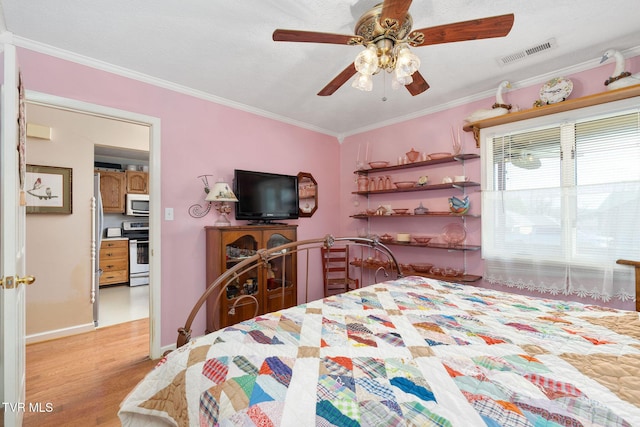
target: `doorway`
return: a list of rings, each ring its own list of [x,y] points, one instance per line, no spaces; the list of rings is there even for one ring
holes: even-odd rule
[[[94,309],[94,322],[97,327],[104,327],[149,317],[149,262],[147,218],[128,215],[122,206],[115,206],[110,199],[106,204],[96,204],[96,217],[100,219],[96,232],[96,248],[99,241],[101,247],[96,257],[96,275],[94,279],[98,283]],[[118,180],[113,177],[124,176],[127,189],[132,178],[139,187],[130,189],[143,198],[148,188],[149,151],[131,149],[140,144],[140,140],[148,140],[147,128],[128,123],[117,125],[124,130],[131,129],[125,136],[127,140],[122,147],[102,145],[95,145],[93,161],[96,182],[94,186],[95,198],[99,197],[100,187],[108,192]],[[116,138],[120,140],[120,135],[116,133]],[[104,177],[104,185],[99,184]],[[130,225],[136,225],[133,230]],[[103,144],[108,142],[106,137]]]
[[[150,279],[149,292],[149,353],[151,358],[157,358],[161,356],[160,343],[160,293],[161,285],[160,256],[161,252],[160,245],[160,151],[160,120],[156,118],[79,101],[32,92],[27,92],[27,109],[30,104],[92,116],[98,119],[134,123],[147,127],[149,136],[148,152],[150,191],[151,210],[148,218],[150,231],[149,236],[149,248],[151,255],[149,261],[149,275]],[[75,332],[82,332],[82,326],[91,331],[93,323],[79,326]],[[87,141],[93,151],[94,144],[99,145],[99,141]],[[76,209],[86,209],[87,207],[81,206]],[[82,288],[81,292],[89,292]],[[88,166],[93,170],[93,164]],[[48,302],[49,308],[52,302]]]

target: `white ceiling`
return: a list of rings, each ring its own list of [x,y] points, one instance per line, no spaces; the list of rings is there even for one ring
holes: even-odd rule
[[[0,27],[11,33],[15,44],[111,70],[116,67],[125,74],[156,82],[229,105],[340,137],[352,134],[493,94],[500,81],[509,79],[515,86],[545,81],[560,70],[569,72],[596,66],[603,52],[610,47],[629,52],[640,45],[637,0],[545,0],[529,1],[497,0],[415,0],[410,8],[415,29],[510,13],[515,13],[514,27],[507,37],[420,47],[412,49],[421,59],[420,71],[432,88],[414,98],[404,89],[392,91],[389,76],[374,75],[374,92],[362,92],[350,87],[350,80],[331,96],[322,97],[315,95],[354,59],[362,47],[325,44],[274,42],[271,35],[276,28],[351,34],[360,15],[381,0],[189,0],[114,0],[104,1],[68,0],[0,0],[4,20]],[[508,65],[499,65],[498,58],[553,39],[557,42],[556,48]]]

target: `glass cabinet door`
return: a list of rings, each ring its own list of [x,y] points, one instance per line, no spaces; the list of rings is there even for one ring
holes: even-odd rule
[[[254,315],[256,306],[254,299],[249,297],[255,297],[261,306],[261,300],[260,273],[259,269],[254,269],[237,276],[227,287],[223,299],[227,302],[222,304],[223,316],[227,317],[227,324],[232,324],[252,318]],[[255,236],[249,234],[245,234],[225,244],[225,271],[242,261],[256,254],[258,247],[258,241]]]
[[[284,256],[276,258],[270,261],[267,267],[266,276],[266,312],[276,311],[280,309],[294,305],[297,299],[295,287],[296,273],[296,268],[295,257],[291,254],[285,254]],[[274,233],[268,238],[266,247],[269,249],[277,246],[292,242],[294,239],[279,233]]]
[[[293,285],[291,271],[292,273],[292,256],[285,256],[283,257],[279,257],[272,260],[267,267],[267,290],[273,290],[282,288],[284,282],[284,287],[289,287]],[[281,234],[273,234],[269,239],[267,243],[267,249],[292,242]]]

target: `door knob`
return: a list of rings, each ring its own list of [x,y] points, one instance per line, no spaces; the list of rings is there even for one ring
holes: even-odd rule
[[[34,283],[36,279],[35,277],[31,275],[28,275],[21,278],[18,276],[16,276],[16,282],[19,284],[23,284],[30,285]]]
[[[35,282],[35,276],[28,275],[21,278],[18,276],[10,276],[4,277],[0,279],[0,287],[7,289],[11,289],[15,288],[18,284],[25,284],[29,285]]]

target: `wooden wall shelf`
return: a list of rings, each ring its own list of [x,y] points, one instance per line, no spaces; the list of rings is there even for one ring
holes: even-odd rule
[[[406,188],[397,188],[385,190],[357,191],[352,192],[352,194],[365,195],[369,195],[391,193],[413,192],[418,191],[426,191],[448,189],[456,188],[457,189],[461,189],[465,187],[473,187],[480,186],[480,183],[469,181],[465,181],[463,182],[456,182],[441,184],[432,184],[421,186],[417,186]]]
[[[354,171],[355,174],[362,175],[367,175],[371,173],[383,172],[387,172],[399,170],[433,165],[473,159],[481,157],[477,154],[471,153],[464,154],[460,154],[447,156],[434,159],[418,161],[410,163],[398,165],[393,165],[379,168],[363,169]]]
[[[437,275],[424,272],[418,272],[409,267],[410,268],[405,268],[401,267],[403,275],[408,276],[419,276],[455,283],[470,283],[479,281],[483,276],[465,274],[454,276],[444,276],[440,274]],[[371,270],[376,270],[381,267],[386,267],[380,265],[363,263],[358,261],[351,261],[350,265],[360,268]],[[395,273],[395,268],[391,270]]]
[[[513,122],[535,118],[557,113],[583,108],[640,96],[640,85],[635,85],[629,87],[603,92],[561,102],[555,104],[551,104],[511,113],[505,115],[465,124],[462,129],[467,132],[472,132],[476,141],[476,146],[480,147],[479,137],[480,129],[492,127]]]

